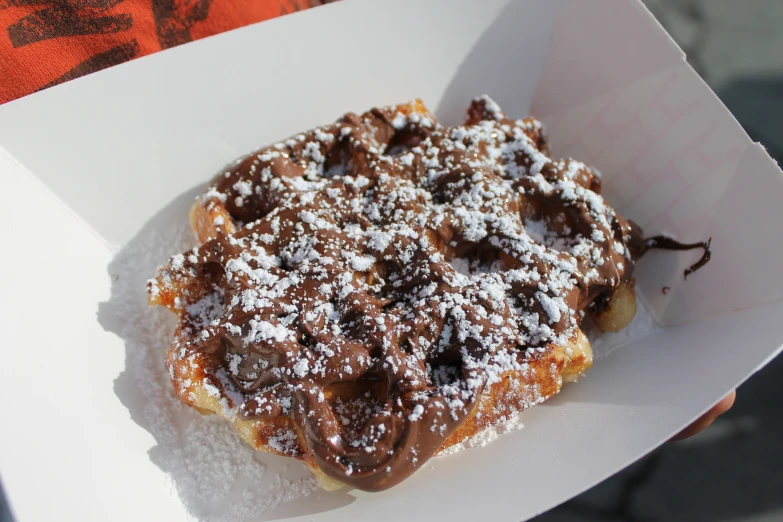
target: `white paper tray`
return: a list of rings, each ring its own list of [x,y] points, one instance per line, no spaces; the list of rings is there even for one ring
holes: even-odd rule
[[[457,122],[472,96],[488,92],[512,117],[534,114],[548,124],[556,155],[576,157],[603,170],[608,201],[651,233],[666,231],[687,242],[713,237],[713,261],[683,283],[681,273],[697,254],[652,253],[637,268],[641,289],[662,329],[600,358],[587,377],[552,400],[523,414],[525,429],[507,434],[487,447],[436,460],[399,486],[378,495],[352,491],[310,494],[255,515],[254,519],[352,520],[364,516],[378,521],[405,518],[518,520],[531,517],[579,493],[661,444],[776,354],[783,343],[783,280],[772,272],[783,260],[782,174],[760,146],[753,144],[711,91],[686,64],[679,49],[637,1],[433,0],[349,0],[184,45],[70,82],[0,107],[0,217],[4,226],[1,294],[4,359],[0,372],[6,420],[0,433],[0,473],[18,520],[187,520],[187,510],[201,518],[230,520],[278,503],[298,488],[274,482],[289,478],[300,489],[310,487],[302,468],[269,456],[254,457],[225,427],[180,408],[159,376],[166,339],[156,335],[166,327],[164,314],[145,309],[143,283],[157,264],[179,248],[188,206],[199,186],[226,162],[259,145],[334,119],[344,112],[421,97],[445,122]],[[254,500],[230,500],[244,492]]]

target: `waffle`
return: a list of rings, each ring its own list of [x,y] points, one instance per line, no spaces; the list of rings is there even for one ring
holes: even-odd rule
[[[633,265],[644,246],[639,229],[616,213],[600,196],[600,173],[576,160],[550,160],[546,134],[538,120],[511,120],[485,95],[472,101],[463,126],[444,126],[418,101],[357,114],[349,113],[335,123],[297,135],[243,157],[220,173],[193,205],[189,219],[200,243],[191,251],[173,256],[148,284],[149,303],[164,306],[178,315],[178,326],[165,362],[178,398],[204,413],[217,413],[232,423],[243,439],[257,449],[303,460],[327,491],[346,485],[370,491],[384,490],[405,479],[433,455],[556,394],[564,382],[575,380],[592,365],[592,351],[580,326],[588,316],[604,331],[618,331],[634,317]]]

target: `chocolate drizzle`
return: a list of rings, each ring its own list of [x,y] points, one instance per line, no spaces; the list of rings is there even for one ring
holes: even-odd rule
[[[687,279],[687,276],[703,267],[710,261],[711,257],[710,247],[712,238],[704,242],[685,244],[663,235],[659,235],[644,240],[644,246],[641,251],[640,256],[650,250],[654,249],[673,250],[680,251],[698,249],[703,249],[703,255],[698,261],[684,271],[684,279]]]
[[[642,245],[641,229],[616,214],[600,197],[600,173],[575,160],[550,160],[545,135],[539,121],[508,119],[491,99],[482,96],[472,103],[465,126],[443,127],[418,103],[344,116],[341,120],[255,152],[219,175],[198,202],[206,216],[227,210],[231,222],[215,217],[213,239],[170,261],[150,284],[151,301],[166,304],[180,315],[180,327],[168,357],[176,387],[176,367],[206,357],[209,381],[240,419],[292,419],[299,433],[271,446],[280,453],[313,460],[324,473],[360,489],[375,491],[392,487],[418,469],[470,415],[484,389],[511,371],[525,376],[530,364],[556,349],[573,343],[588,307],[598,298],[605,300],[632,275],[634,260],[651,248],[680,248],[678,243],[653,237]],[[296,445],[297,436],[303,437],[305,449]]]

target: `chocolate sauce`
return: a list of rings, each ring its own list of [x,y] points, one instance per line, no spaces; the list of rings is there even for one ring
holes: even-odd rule
[[[684,271],[684,279],[687,279],[687,276],[703,267],[710,261],[711,257],[710,247],[712,238],[704,242],[685,244],[675,240],[667,236],[659,235],[644,240],[644,246],[639,255],[641,256],[648,251],[654,249],[673,250],[680,251],[698,249],[703,249],[703,255],[698,261]]]

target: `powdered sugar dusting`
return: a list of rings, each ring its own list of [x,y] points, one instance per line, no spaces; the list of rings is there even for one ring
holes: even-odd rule
[[[505,420],[478,433],[468,438],[457,444],[450,446],[438,454],[438,456],[449,456],[469,448],[483,447],[492,442],[505,433],[522,429],[524,426],[521,420],[521,413],[510,416]]]
[[[175,323],[173,315],[149,308],[144,293],[144,282],[150,273],[173,249],[185,251],[192,244],[191,233],[186,226],[165,221],[145,230],[118,252],[109,269],[114,281],[111,300],[101,304],[100,319],[105,328],[114,332],[126,341],[126,370],[115,383],[117,394],[130,411],[132,418],[155,438],[156,445],[149,451],[149,458],[168,474],[172,489],[182,501],[190,519],[214,522],[251,520],[283,502],[306,496],[318,486],[304,464],[258,452],[242,441],[231,425],[216,416],[202,416],[183,404],[175,396],[163,363]],[[187,214],[186,210],[179,209],[175,214],[179,224]]]

